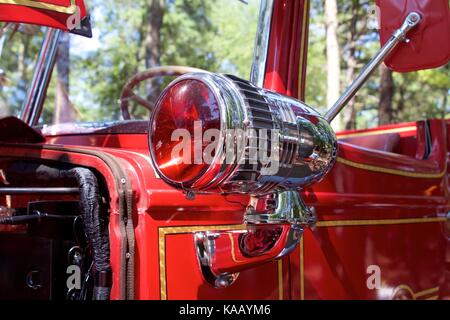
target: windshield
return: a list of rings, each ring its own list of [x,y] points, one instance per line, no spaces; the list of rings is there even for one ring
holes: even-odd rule
[[[0,117],[13,116],[19,116],[22,105],[26,97],[27,89],[32,78],[37,57],[43,38],[43,33],[42,28],[22,24],[0,23]]]
[[[260,1],[256,0],[246,2],[225,0],[175,0],[105,1],[93,0],[88,2],[94,37],[90,39],[64,33],[60,41],[56,62],[41,119],[39,124],[56,124],[70,122],[95,122],[121,120],[120,105],[119,101],[123,87],[132,76],[139,72],[159,66],[188,66],[214,72],[229,73],[248,79],[252,63]],[[163,77],[145,81],[136,86],[134,92],[145,99],[154,103],[162,90],[174,77]],[[149,110],[131,101],[129,109],[132,119],[149,119]]]

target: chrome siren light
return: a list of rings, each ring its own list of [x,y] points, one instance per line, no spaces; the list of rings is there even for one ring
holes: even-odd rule
[[[257,196],[269,194],[277,190],[305,188],[323,178],[333,166],[337,149],[337,139],[330,125],[313,109],[300,101],[269,91],[258,88],[246,81],[233,76],[208,73],[186,74],[172,82],[161,95],[152,115],[149,134],[151,154],[155,169],[162,179],[171,185],[187,192],[204,193],[243,193]]]

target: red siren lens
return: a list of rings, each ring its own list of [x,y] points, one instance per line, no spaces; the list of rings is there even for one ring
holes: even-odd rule
[[[151,144],[154,160],[161,173],[167,178],[177,183],[186,183],[200,178],[209,166],[203,159],[203,153],[210,142],[203,140],[203,134],[210,129],[220,129],[220,112],[218,102],[214,94],[208,86],[199,80],[182,80],[167,90],[157,106],[153,120],[151,132]],[[199,150],[201,145],[201,153],[194,154],[194,150]],[[197,124],[197,130],[193,131]]]
[[[254,257],[262,255],[275,246],[279,239],[283,231],[281,227],[269,228],[262,227],[255,230],[242,235],[240,237],[239,241],[241,250],[245,256],[250,257]]]

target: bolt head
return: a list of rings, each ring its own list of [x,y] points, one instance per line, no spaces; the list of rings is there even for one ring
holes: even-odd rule
[[[195,200],[195,196],[196,196],[194,192],[190,191],[189,191],[185,193],[185,196],[187,200],[191,201]]]

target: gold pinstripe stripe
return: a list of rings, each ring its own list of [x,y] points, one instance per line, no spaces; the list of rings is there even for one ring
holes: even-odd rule
[[[160,296],[161,300],[167,300],[167,292],[166,275],[166,271],[165,250],[165,236],[166,234],[163,229],[159,229],[159,244],[158,242],[159,250],[159,255],[160,287]]]
[[[341,134],[337,133],[338,139],[345,138],[359,137],[366,136],[378,135],[392,133],[400,133],[412,131],[417,130],[417,126],[410,126],[408,127],[398,128],[382,130],[375,131],[361,132],[357,133]]]
[[[430,174],[426,173],[417,173],[400,170],[392,169],[359,163],[355,162],[339,157],[337,159],[338,163],[359,169],[368,171],[384,173],[412,178],[429,179],[440,179],[445,176],[447,169],[446,165],[443,172]]]
[[[19,5],[29,7],[57,12],[67,14],[72,14],[76,13],[77,7],[76,9],[76,4],[75,0],[70,0],[70,6],[67,7],[59,5],[52,4],[44,2],[28,0],[0,0],[0,4]]]
[[[415,293],[410,286],[406,285],[407,284],[403,284],[397,287],[396,287],[394,291],[393,290],[392,298],[401,290],[405,290],[409,292],[412,296],[414,300],[416,300],[425,296],[439,292],[440,288],[441,287],[435,287],[428,289]],[[434,295],[423,300],[437,300],[439,297],[439,295]]]
[[[304,262],[304,234],[301,238],[300,243],[300,288],[300,300],[305,300],[305,291],[304,284],[305,286]]]
[[[234,239],[232,234],[228,234],[229,236],[230,241],[231,245],[231,249],[232,251],[231,253],[233,261],[239,263],[239,262],[243,262],[243,261],[238,260],[236,256],[234,241]]]
[[[279,300],[284,300],[284,294],[283,275],[283,262],[281,258],[278,262],[278,289],[279,297],[278,295]]]
[[[400,219],[393,219],[371,220],[352,220],[330,221],[319,221],[316,226],[320,228],[323,227],[340,227],[363,226],[388,225],[418,224],[423,223],[433,223],[446,222],[448,218],[433,217],[435,218],[422,218]]]
[[[419,292],[415,293],[414,296],[415,298],[419,298],[425,296],[436,293],[439,291],[440,287],[436,287],[434,288],[429,289]]]

